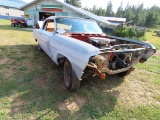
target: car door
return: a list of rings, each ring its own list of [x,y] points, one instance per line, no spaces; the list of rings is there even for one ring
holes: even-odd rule
[[[42,42],[41,45],[42,48],[49,57],[51,57],[50,42],[52,39],[52,37],[54,33],[54,20],[49,20],[45,21],[43,29],[41,35]]]

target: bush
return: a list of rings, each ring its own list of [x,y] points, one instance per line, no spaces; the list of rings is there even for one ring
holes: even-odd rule
[[[128,27],[124,25],[121,27],[119,27],[114,30],[113,33],[114,36],[122,37],[131,38],[136,38],[143,37],[145,34],[145,30],[141,30],[137,29],[134,27]]]

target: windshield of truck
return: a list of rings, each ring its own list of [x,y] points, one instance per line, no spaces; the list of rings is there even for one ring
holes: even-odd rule
[[[57,29],[61,29],[60,28],[65,30],[66,32],[79,33],[92,33],[101,34],[103,33],[101,29],[96,22],[91,20],[85,19],[81,19],[65,18],[58,18],[57,17],[56,22]]]

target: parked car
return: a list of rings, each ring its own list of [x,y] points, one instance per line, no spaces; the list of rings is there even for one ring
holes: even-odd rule
[[[88,19],[68,17],[62,17],[52,16],[41,22],[40,29],[34,29],[33,34],[35,41],[38,42],[38,46],[39,50],[43,50],[57,65],[64,64],[64,81],[66,86],[69,91],[75,91],[80,87],[80,83],[82,79],[91,75],[98,75],[100,78],[105,79],[106,75],[116,74],[121,77],[129,74],[133,70],[135,65],[139,62],[142,63],[146,61],[149,57],[153,55],[156,51],[155,47],[150,44],[136,40],[127,39],[113,36],[109,36],[103,33],[101,29],[95,21]]]
[[[27,27],[27,22],[22,18],[11,18],[11,26],[13,27],[18,26],[19,28],[23,27]]]

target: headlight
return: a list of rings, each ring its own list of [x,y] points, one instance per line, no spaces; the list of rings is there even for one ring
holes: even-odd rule
[[[94,60],[96,64],[98,69],[101,70],[104,68],[108,67],[109,63],[109,55],[108,54],[106,55],[98,55],[94,57],[93,56],[93,60]]]

